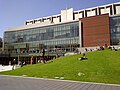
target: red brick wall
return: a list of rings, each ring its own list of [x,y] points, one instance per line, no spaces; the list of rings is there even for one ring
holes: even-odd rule
[[[110,45],[110,34],[109,30],[110,32],[109,26],[110,22],[109,24],[109,15],[107,14],[103,14],[105,15],[93,16],[89,17],[80,19],[80,20],[82,23],[82,46],[85,47],[100,46],[104,46],[105,44]]]

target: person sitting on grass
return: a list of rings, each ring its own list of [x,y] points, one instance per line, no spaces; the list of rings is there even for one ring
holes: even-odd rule
[[[79,58],[79,60],[85,60],[89,58],[87,58],[85,53],[83,53],[83,57]]]

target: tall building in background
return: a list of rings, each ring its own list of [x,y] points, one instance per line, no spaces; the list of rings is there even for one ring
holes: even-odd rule
[[[18,58],[19,55],[23,59],[21,60],[27,59],[29,63],[31,56],[35,56],[38,57],[40,56],[43,49],[44,48],[46,52],[46,56],[56,56],[56,54],[63,54],[67,52],[73,51],[75,52],[78,48],[83,47],[90,47],[103,46],[116,45],[120,44],[120,1],[116,3],[111,4],[90,8],[82,10],[74,11],[73,8],[64,10],[61,10],[61,13],[59,14],[46,17],[39,18],[25,21],[25,25],[12,28],[4,32],[4,41],[3,48],[4,52],[10,53],[10,57],[13,58]]]

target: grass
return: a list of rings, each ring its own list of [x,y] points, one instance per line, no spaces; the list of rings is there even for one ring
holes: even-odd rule
[[[47,78],[56,78],[68,80],[83,81],[89,82],[106,83],[116,84],[120,84],[120,51],[117,51],[106,50],[102,51],[99,51],[87,53],[86,55],[88,58],[87,60],[81,61],[77,59],[82,56],[81,54],[69,56],[63,57],[61,57],[57,59],[52,62],[51,61],[45,64],[39,63],[41,64],[29,65],[25,66],[21,68],[15,70],[3,72],[0,72],[0,74],[9,75],[15,75],[19,76],[26,75],[30,77]],[[60,78],[61,77],[63,78]]]

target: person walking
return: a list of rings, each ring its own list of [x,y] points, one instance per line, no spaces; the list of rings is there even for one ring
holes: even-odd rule
[[[12,70],[15,70],[15,59],[13,59],[13,65]]]

